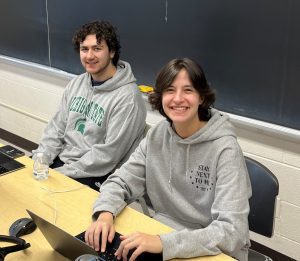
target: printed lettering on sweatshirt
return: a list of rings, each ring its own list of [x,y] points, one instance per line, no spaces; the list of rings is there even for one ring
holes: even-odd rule
[[[90,119],[91,120],[100,127],[101,126],[103,122],[104,112],[105,112],[103,108],[97,103],[93,101],[88,102],[86,98],[78,96],[73,96],[69,110],[69,111],[81,113],[83,117],[77,120],[75,124],[74,128],[83,134],[84,132],[86,119]]]
[[[211,180],[212,178],[210,174],[210,170],[209,166],[201,165],[198,166],[198,167],[189,171],[189,178],[190,182],[195,188],[200,190],[203,191],[208,191],[212,189],[214,185],[214,181]]]

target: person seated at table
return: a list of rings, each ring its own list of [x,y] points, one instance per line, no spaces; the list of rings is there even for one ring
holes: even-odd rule
[[[248,220],[249,206],[249,198],[251,194],[251,186],[242,151],[237,141],[236,135],[228,116],[212,107],[215,100],[215,94],[210,86],[200,65],[191,59],[185,58],[172,60],[163,67],[157,77],[154,92],[150,95],[149,100],[153,108],[167,118],[150,129],[145,137],[126,163],[106,180],[100,190],[100,194],[94,204],[93,213],[94,221],[87,230],[85,236],[86,242],[98,251],[100,234],[102,239],[101,251],[105,251],[107,240],[111,242],[115,234],[114,219],[126,205],[147,193],[150,199],[155,213],[154,218],[176,230],[172,232],[158,235],[151,235],[140,232],[122,236],[122,241],[116,253],[118,258],[126,258],[128,251],[132,249],[133,253],[129,260],[133,260],[143,252],[162,253],[164,260],[175,258],[188,258],[209,255],[216,255],[222,252],[234,257],[241,261],[248,260],[249,234]]]
[[[145,126],[146,108],[130,66],[127,62],[119,60],[121,48],[116,30],[109,22],[101,21],[95,21],[82,25],[75,33],[73,39],[74,48],[79,54],[82,65],[86,72],[74,78],[66,87],[58,110],[45,129],[38,147],[33,153],[33,160],[38,152],[45,152],[48,157],[48,162],[52,168],[56,168],[60,172],[99,191],[99,186],[107,177],[112,172],[128,159],[143,137]]]

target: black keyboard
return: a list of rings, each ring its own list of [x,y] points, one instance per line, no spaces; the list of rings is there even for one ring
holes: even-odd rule
[[[115,235],[114,239],[112,243],[107,242],[106,252],[98,252],[99,257],[103,259],[105,261],[117,261],[117,257],[114,255],[120,243],[119,235]],[[85,232],[82,233],[76,236],[76,238],[80,239],[81,241],[85,242]]]
[[[99,253],[100,258],[101,258],[106,261],[116,261],[118,260],[116,256],[114,254],[110,253],[109,254],[106,250],[104,253]]]
[[[104,260],[102,261],[117,261],[117,259],[115,255],[114,255],[119,246],[121,242],[120,238],[120,234],[117,232],[115,232],[115,236],[112,242],[112,243],[107,242],[106,251],[102,253],[103,252],[98,252],[99,256]],[[162,254],[154,254],[146,252],[144,252],[135,260],[140,261],[162,261]],[[85,242],[85,232],[82,232],[82,233],[76,236],[76,238],[80,239],[81,241]],[[129,251],[128,255],[128,259],[129,258],[133,251]],[[101,246],[101,241],[100,244]]]

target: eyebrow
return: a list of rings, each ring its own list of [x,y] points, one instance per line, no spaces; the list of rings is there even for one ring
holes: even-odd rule
[[[182,87],[190,87],[195,88],[192,84],[190,85],[185,85]],[[167,86],[170,87],[175,87],[175,86],[171,84],[172,85]]]
[[[90,46],[93,48],[98,47],[103,47],[103,45],[99,44],[94,45]],[[87,45],[81,44],[80,43],[80,47],[89,47]]]

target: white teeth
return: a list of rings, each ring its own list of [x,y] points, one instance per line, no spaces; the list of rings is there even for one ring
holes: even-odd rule
[[[183,111],[187,110],[187,107],[183,107],[182,106],[178,107],[172,107],[173,110],[179,111]]]

